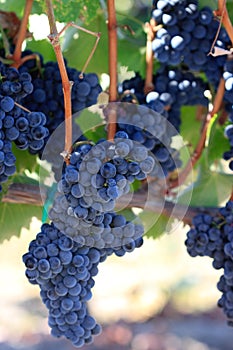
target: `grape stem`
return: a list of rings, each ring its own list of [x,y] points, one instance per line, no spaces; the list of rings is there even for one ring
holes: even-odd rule
[[[12,65],[13,67],[17,68],[22,64],[21,61],[22,44],[25,39],[26,35],[28,22],[29,16],[30,15],[33,3],[33,0],[26,0],[26,4],[25,5],[23,18],[22,18],[18,35],[15,49],[12,57],[14,62]]]
[[[145,25],[145,30],[147,34],[146,53],[146,76],[144,90],[145,95],[154,89],[153,78],[153,66],[154,60],[152,48],[152,42],[154,38],[154,34],[152,26],[152,23],[146,22]]]
[[[109,102],[117,102],[117,86],[118,82],[117,75],[117,26],[115,6],[115,0],[107,0],[108,20],[108,43],[109,49],[108,53],[109,59],[109,74],[110,78],[109,95]],[[114,108],[113,103],[108,115],[108,127],[107,131],[108,135],[108,140],[113,140],[116,132],[117,114]]]
[[[205,147],[207,132],[211,118],[219,111],[222,104],[224,94],[225,90],[225,82],[224,78],[221,78],[216,95],[214,101],[212,110],[207,113],[202,129],[199,141],[194,151],[184,169],[179,173],[177,178],[173,180],[174,179],[169,179],[168,182],[168,191],[179,186],[184,183],[184,182],[191,171],[201,156],[203,151]]]
[[[221,17],[221,21],[223,24],[227,32],[233,46],[233,29],[231,21],[229,17],[228,11],[226,5],[226,0],[218,0],[218,9],[213,13],[217,16],[219,16]]]
[[[62,154],[67,164],[69,163],[69,158],[72,148],[72,113],[71,98],[71,94],[72,82],[70,82],[68,77],[64,60],[59,40],[60,33],[58,33],[53,9],[52,0],[46,0],[46,5],[50,28],[50,34],[48,37],[50,41],[53,46],[57,61],[61,76],[62,82],[64,99],[65,117],[65,148],[63,154]]]

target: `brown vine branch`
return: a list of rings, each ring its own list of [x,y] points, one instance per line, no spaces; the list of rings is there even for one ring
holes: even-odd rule
[[[227,32],[233,46],[233,29],[231,21],[229,17],[228,11],[226,5],[226,0],[218,0],[218,9],[213,13],[217,16],[219,16],[221,17],[221,21],[223,24]]]
[[[153,78],[153,66],[154,60],[152,48],[152,42],[154,38],[154,34],[152,26],[152,23],[147,22],[145,25],[145,29],[147,34],[146,53],[146,76],[144,90],[145,95],[154,89]]]
[[[13,66],[16,68],[18,68],[21,64],[21,60],[22,44],[25,39],[26,35],[28,22],[29,16],[30,15],[33,3],[33,0],[26,0],[26,1],[23,18],[22,19],[19,32],[18,35],[15,49],[13,54],[13,58],[14,62],[12,66]]]
[[[118,84],[117,77],[117,26],[115,6],[115,0],[107,0],[108,16],[108,38],[109,52],[108,57],[109,55],[109,73],[110,77],[109,96],[109,102],[117,102],[117,82]],[[109,113],[108,126],[108,140],[112,140],[116,132],[117,115],[116,111],[113,107]]]
[[[72,117],[71,94],[71,90],[72,84],[69,80],[67,73],[65,64],[61,48],[59,41],[59,37],[60,35],[57,30],[55,18],[53,9],[52,0],[46,0],[46,5],[50,28],[50,34],[48,37],[50,41],[53,46],[60,72],[62,81],[63,91],[64,97],[65,119],[65,148],[63,154],[66,163],[69,163],[69,156],[71,152],[72,146]]]
[[[190,224],[194,216],[201,213],[208,213],[212,215],[218,211],[218,208],[208,207],[187,207],[180,205],[178,205],[168,201],[163,201],[159,202],[157,197],[153,197],[151,194],[149,201],[145,192],[138,192],[133,194],[132,198],[130,194],[122,197],[120,199],[116,204],[117,209],[137,207],[143,209],[146,202],[146,210],[155,213],[161,213],[168,217],[173,217],[183,221],[188,224]],[[25,204],[29,204],[38,206],[42,206],[46,200],[47,196],[47,187],[40,187],[36,185],[18,183],[14,183],[9,186],[7,194],[2,197],[2,202],[6,203]]]
[[[211,118],[219,111],[222,104],[224,94],[225,90],[225,80],[221,77],[216,95],[214,101],[212,110],[208,112],[203,125],[199,141],[198,142],[194,151],[185,167],[174,181],[171,179],[169,179],[168,189],[170,190],[183,184],[190,172],[201,156],[202,153],[205,146],[207,132]]]

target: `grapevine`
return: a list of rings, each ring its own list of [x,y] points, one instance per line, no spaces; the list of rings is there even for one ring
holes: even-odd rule
[[[43,210],[40,230],[28,244],[28,250],[22,256],[26,278],[31,284],[39,286],[41,299],[48,312],[48,324],[54,337],[64,337],[75,347],[79,348],[94,341],[95,336],[101,334],[101,326],[91,313],[88,302],[92,297],[95,282],[94,278],[101,270],[100,264],[114,255],[119,258],[140,248],[149,237],[157,238],[179,222],[189,225],[184,242],[189,257],[206,256],[212,259],[213,268],[224,271],[216,287],[222,293],[216,304],[221,308],[229,326],[233,326],[233,185],[233,58],[232,54],[233,30],[227,1],[219,0],[217,8],[203,5],[201,0],[152,0],[144,19],[121,17],[116,10],[117,6],[113,0],[100,1],[96,4],[74,0],[70,5],[54,0],[38,1],[26,0],[21,9],[24,16],[20,19],[5,6],[3,13],[6,20],[0,22],[0,208],[34,204]],[[28,28],[29,21],[38,9],[45,14],[49,27],[41,49]],[[4,232],[0,234],[1,241],[20,234],[21,228],[30,223],[32,213],[17,224],[16,232]],[[158,222],[160,217],[165,217],[166,222],[161,233]],[[80,9],[75,22],[72,7]],[[8,222],[3,209],[1,222]],[[62,22],[63,28],[58,30],[58,22]]]

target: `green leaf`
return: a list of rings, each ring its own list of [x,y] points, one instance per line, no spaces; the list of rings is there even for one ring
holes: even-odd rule
[[[121,67],[123,65],[128,67],[128,70],[134,70],[135,72],[139,72],[140,76],[145,76],[146,63],[145,62],[145,46],[142,46],[142,47],[138,44],[137,40],[131,41],[127,40],[123,39],[125,40],[119,40],[118,43],[118,63]]]
[[[42,214],[42,207],[23,204],[18,204],[6,203],[0,202],[0,224],[1,228],[0,237],[0,242],[5,240],[9,240],[13,236],[19,237],[22,227],[29,228],[30,223],[33,216],[34,216],[40,219]]]
[[[218,8],[218,4],[217,0],[199,0],[199,4],[198,4],[200,9],[206,6],[210,7],[214,10],[216,10]]]
[[[199,120],[197,120],[196,114],[196,110],[195,106],[183,106],[181,109],[181,124],[180,133],[184,140],[187,141],[190,146],[191,150],[192,151],[195,147],[198,141],[200,136],[200,132],[201,124]]]
[[[229,149],[229,143],[228,139],[224,136],[224,130],[225,126],[221,125],[219,125],[218,120],[218,118],[216,117],[210,126],[209,140],[207,150],[207,155],[209,164],[213,163],[215,160],[223,158],[222,157],[224,152]]]
[[[28,40],[27,42],[26,49],[29,50],[33,51],[35,53],[40,53],[43,57],[45,62],[50,61],[56,61],[56,57],[54,52],[53,47],[49,42],[48,40]]]
[[[96,142],[100,139],[106,137],[106,132],[105,130],[106,126],[103,120],[98,113],[93,110],[93,105],[91,108],[87,108],[81,111],[77,119],[75,120],[88,140],[90,140],[94,142]]]
[[[92,50],[96,40],[96,37],[75,28],[71,28],[66,31],[63,41],[62,47],[64,56],[67,58],[69,66],[81,70],[86,62],[88,57]],[[108,35],[106,22],[102,13],[98,13],[98,15],[93,17],[93,19],[85,28],[91,31],[96,32],[100,32],[101,36],[96,50],[94,54],[87,67],[86,72],[94,72],[97,74],[106,73],[108,66]]]
[[[196,182],[187,189],[183,193],[178,199],[178,203],[186,205],[190,205],[196,207],[204,206],[215,207],[220,205],[224,202],[230,197],[232,186],[232,175],[222,174],[214,171],[210,171],[205,164],[203,160],[199,169],[199,174]]]
[[[87,24],[96,14],[96,12],[100,6],[99,1],[85,0],[53,0],[53,7],[56,20],[60,22],[65,22],[76,21],[80,17]],[[44,1],[36,0],[35,3],[37,6],[37,11],[40,11],[46,13],[46,7]]]
[[[170,231],[172,223],[175,220],[172,218],[170,218],[161,213],[153,213],[144,210],[143,212],[139,213],[139,217],[141,220],[144,226],[144,230],[146,237],[156,239],[160,237],[164,234]]]
[[[39,166],[37,160],[37,156],[30,154],[28,151],[24,150],[19,150],[13,143],[12,147],[12,151],[16,158],[16,168],[18,173],[21,173],[26,169],[31,172],[38,172],[39,174]]]
[[[81,70],[85,63],[92,49],[95,42],[95,37],[81,31],[72,28],[66,32],[62,46],[64,55],[68,60],[69,66],[74,67],[78,70]],[[138,72],[143,76],[145,75],[145,34],[141,31],[139,35],[133,38],[118,38],[118,67],[124,66],[133,71]],[[86,70],[88,72],[93,72],[100,74],[108,72],[108,33],[106,21],[103,13],[99,12],[89,24],[86,28],[92,31],[102,33],[96,50]],[[155,62],[155,68],[159,64]]]
[[[12,0],[8,0],[2,3],[1,1],[1,10],[5,11],[14,12],[16,13],[18,17],[22,17],[25,5],[25,0],[16,0],[18,1]]]

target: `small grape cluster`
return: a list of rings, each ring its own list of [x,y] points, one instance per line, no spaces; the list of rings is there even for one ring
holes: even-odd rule
[[[16,68],[8,67],[0,63],[1,84],[0,85],[0,184],[8,180],[8,177],[14,174],[16,170],[15,164],[16,158],[12,151],[12,142],[14,142],[17,148],[23,150],[27,149],[34,153],[38,153],[44,145],[44,141],[48,134],[48,130],[45,126],[46,122],[46,116],[40,112],[28,112],[21,108],[19,105],[23,98],[32,92],[33,88],[30,75],[27,73],[20,73]],[[0,186],[0,190],[2,190],[1,184]]]
[[[33,93],[25,98],[23,102],[25,107],[26,107],[32,111],[42,111],[47,117],[47,121],[46,126],[49,130],[50,134],[64,121],[64,103],[62,83],[60,71],[57,62],[50,61],[46,63],[40,62],[40,69],[34,67],[33,60],[29,60],[19,69],[23,72],[30,72],[34,70],[33,80],[32,81],[34,88]],[[93,73],[88,73],[82,74],[74,68],[68,67],[66,62],[66,68],[68,77],[72,84],[71,96],[72,112],[74,114],[92,105],[97,103],[98,94],[102,91],[97,75]],[[73,127],[77,129],[79,128],[75,123]],[[36,69],[37,75],[34,73]]]
[[[200,71],[204,71],[208,80],[216,87],[222,75],[223,70],[223,66],[226,60],[225,56],[213,57],[208,54],[211,50],[219,25],[215,20],[211,8],[206,6],[199,9],[197,0],[183,0],[179,1],[167,0],[153,0],[152,18],[155,20],[156,24],[161,26],[156,33],[155,38],[152,44],[155,57],[162,63],[177,65],[182,62],[188,66],[190,70]],[[230,46],[230,41],[225,29],[221,28],[218,34],[218,39],[215,46],[226,49]]]
[[[229,167],[233,172],[233,114],[232,110],[233,104],[232,105],[233,89],[233,60],[230,60],[225,63],[223,77],[225,81],[225,90],[224,99],[226,103],[225,106],[226,109],[229,113],[228,119],[229,123],[225,128],[225,135],[229,140],[230,145],[230,149],[225,152],[224,151],[223,158],[228,161],[229,161]]]
[[[126,131],[131,139],[141,143],[150,150],[160,164],[160,168],[156,168],[157,172],[153,176],[163,177],[181,165],[177,153],[171,146],[173,136],[180,130],[181,118],[180,119],[182,105],[194,105],[198,104],[208,106],[208,100],[205,96],[205,91],[210,88],[203,80],[190,72],[186,72],[177,68],[170,68],[166,66],[162,66],[153,78],[154,90],[145,95],[144,90],[144,81],[138,74],[130,80],[125,80],[119,88],[122,95],[122,102],[132,102],[135,97],[140,104],[140,108],[129,106],[124,107],[125,111],[118,113],[118,129]],[[153,112],[148,112],[151,108]]]
[[[213,216],[205,214],[201,214],[194,217],[193,222],[193,226],[187,234],[187,238],[185,242],[189,255],[193,257],[198,256],[210,256],[213,260],[213,266],[215,269],[219,269],[223,268],[223,273],[217,286],[219,290],[223,293],[218,302],[218,306],[222,308],[228,320],[229,325],[233,326],[233,301],[232,297],[233,293],[233,221],[233,201],[229,201],[224,207],[219,209],[217,215]]]
[[[23,98],[32,93],[33,89],[32,79],[30,74],[27,72],[22,73],[20,72],[15,68],[6,66],[6,65],[1,62],[0,63],[0,71],[1,79],[0,94],[4,96],[8,96],[15,100],[16,102],[20,102]]]

